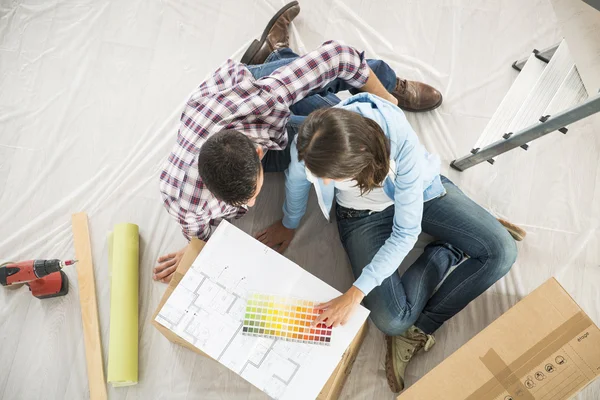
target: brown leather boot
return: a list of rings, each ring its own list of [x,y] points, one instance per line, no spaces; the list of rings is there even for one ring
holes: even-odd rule
[[[442,102],[442,96],[440,92],[434,88],[426,84],[415,81],[410,81],[397,78],[396,89],[391,93],[398,101],[398,106],[405,111],[418,112],[430,111],[440,106]]]
[[[264,30],[260,40],[254,40],[241,59],[241,63],[251,65],[262,64],[271,52],[280,48],[289,47],[289,26],[292,21],[300,12],[300,7],[297,1],[293,1],[279,10],[269,22]]]

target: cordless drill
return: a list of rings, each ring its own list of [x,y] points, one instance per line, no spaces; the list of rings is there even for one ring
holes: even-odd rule
[[[71,260],[63,261],[56,259],[50,260],[33,260],[14,263],[11,262],[0,265],[0,284],[4,286],[8,286],[16,284],[26,284],[34,296],[40,299],[62,296],[68,294],[68,277],[62,270],[63,267],[75,264],[78,260]]]

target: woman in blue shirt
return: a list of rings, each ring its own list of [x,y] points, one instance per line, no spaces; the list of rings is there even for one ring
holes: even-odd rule
[[[283,220],[266,231],[261,238],[264,242],[289,242],[305,211],[311,185],[315,186],[320,207],[327,219],[335,199],[338,228],[342,243],[349,257],[356,280],[352,287],[341,296],[321,305],[325,312],[319,317],[329,325],[343,325],[362,301],[370,311],[372,320],[386,335],[387,350],[386,365],[388,381],[392,390],[398,392],[404,388],[404,371],[409,360],[420,349],[428,350],[434,343],[433,332],[508,272],[517,258],[517,248],[511,234],[517,235],[521,229],[503,221],[505,227],[485,210],[470,199],[446,178],[440,175],[440,159],[426,152],[400,108],[378,97],[364,93],[352,97],[331,108],[314,111],[304,121],[291,147],[291,163],[286,173],[286,195]],[[437,238],[425,248],[424,253],[400,276],[396,270],[416,242],[421,230]]]

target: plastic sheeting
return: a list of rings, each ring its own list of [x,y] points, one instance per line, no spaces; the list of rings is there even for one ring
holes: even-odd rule
[[[174,143],[179,115],[190,92],[228,57],[238,58],[284,1],[128,0],[7,0],[0,5],[0,259],[65,258],[73,256],[70,214],[86,210],[90,221],[105,362],[107,358],[110,304],[106,234],[115,223],[127,221],[140,225],[140,380],[138,386],[109,390],[109,398],[144,398],[263,399],[264,395],[233,374],[194,354],[174,347],[149,325],[150,317],[166,285],[153,282],[151,269],[159,255],[180,249],[185,242],[175,221],[163,209],[157,183],[162,163]],[[526,227],[530,235],[519,246],[519,258],[511,273],[437,332],[437,344],[430,352],[418,356],[408,369],[408,383],[415,381],[550,276],[556,276],[593,319],[600,324],[600,292],[595,289],[600,279],[600,163],[600,138],[587,121],[571,127],[568,135],[553,134],[532,144],[527,152],[519,149],[499,158],[494,166],[483,164],[461,174],[447,169],[449,161],[468,152],[516,76],[509,65],[535,48],[546,48],[561,38],[550,3],[544,0],[517,1],[403,0],[369,1],[303,0],[301,13],[292,27],[292,48],[300,53],[334,37],[365,50],[368,57],[386,59],[401,76],[428,82],[444,92],[444,105],[434,112],[407,116],[429,150],[441,155],[447,175],[492,212]],[[0,399],[77,399],[87,397],[85,362],[75,270],[67,271],[72,286],[68,297],[39,301],[23,290],[0,290]],[[313,197],[306,217],[286,255],[342,291],[353,282],[334,224],[327,224],[319,214]],[[392,399],[383,374],[384,347],[381,334],[372,326],[341,397],[348,399]],[[247,231],[258,231],[281,216],[282,176],[269,176],[258,206],[237,224]],[[579,399],[600,398],[599,382],[587,388]]]

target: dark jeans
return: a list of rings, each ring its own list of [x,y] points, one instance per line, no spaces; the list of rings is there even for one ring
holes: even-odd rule
[[[292,115],[287,124],[288,143],[293,140],[305,117],[315,110],[336,105],[340,100],[335,93],[347,90],[354,94],[359,92],[340,79],[335,79],[324,87],[311,94],[290,107]],[[248,66],[249,70],[256,79],[272,74],[278,68],[290,63],[299,56],[287,47],[273,52],[266,59],[264,64]],[[284,172],[291,162],[289,146],[283,151],[268,151],[262,161],[264,172]],[[380,60],[367,60],[368,65],[388,91],[392,91],[396,84],[396,74],[386,63]]]
[[[441,177],[447,195],[425,202],[422,220],[422,230],[438,239],[426,247],[423,254],[401,275],[394,273],[365,297],[364,304],[371,312],[370,316],[377,327],[388,335],[399,335],[413,325],[430,334],[437,330],[443,323],[455,315],[507,273],[516,260],[517,252],[515,241],[501,224],[489,213],[469,198],[447,178]],[[336,211],[340,236],[349,258],[356,278],[390,236],[393,224],[394,205],[381,212],[357,211],[344,208],[338,205]],[[438,290],[433,292],[451,268],[462,260],[465,256],[469,257],[448,275]]]

